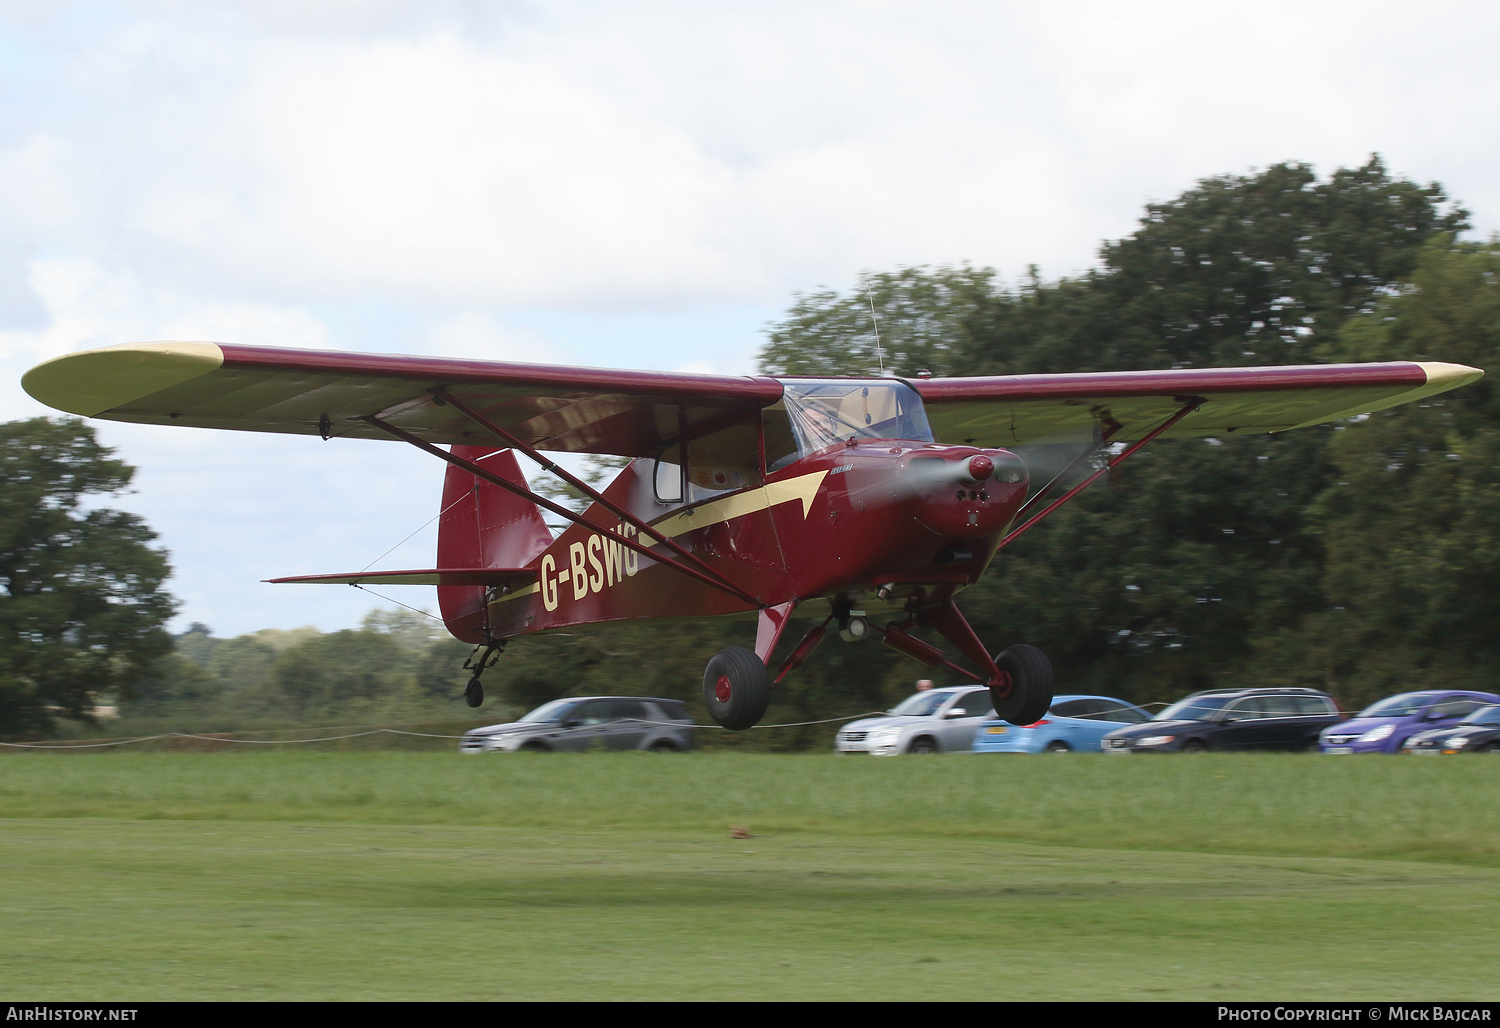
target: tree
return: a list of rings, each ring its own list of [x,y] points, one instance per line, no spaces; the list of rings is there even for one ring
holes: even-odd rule
[[[971,347],[995,298],[995,271],[964,266],[934,269],[908,268],[894,272],[865,274],[855,290],[845,297],[830,289],[797,296],[784,321],[771,327],[768,345],[762,350],[760,364],[766,374],[796,376],[875,375],[882,371],[909,376],[923,370],[946,374],[955,355]]]
[[[150,545],[156,537],[137,515],[85,505],[84,497],[119,494],[128,487],[134,470],[97,442],[92,429],[77,419],[36,419],[0,424],[0,733],[8,737],[49,732],[59,717],[88,721],[98,693],[129,697],[154,661],[172,650],[172,640],[162,628],[177,606],[162,586],[170,571],[166,552]]]
[[[1286,648],[1292,667],[1335,685],[1346,703],[1361,704],[1392,692],[1423,688],[1479,688],[1494,692],[1494,673],[1500,661],[1500,497],[1500,399],[1489,377],[1463,389],[1378,413],[1335,438],[1329,449],[1334,476],[1310,512],[1311,527],[1321,535],[1327,554],[1324,584],[1326,600]],[[1352,319],[1329,350],[1329,356],[1352,360],[1425,359],[1453,361],[1500,371],[1500,242],[1454,245],[1443,239],[1428,248],[1410,283],[1369,314]]]

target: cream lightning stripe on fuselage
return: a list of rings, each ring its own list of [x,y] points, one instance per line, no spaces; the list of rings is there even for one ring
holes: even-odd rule
[[[801,500],[804,519],[808,516],[811,504],[827,474],[825,470],[738,493],[690,509],[656,524],[656,529],[669,538],[762,511],[782,503]],[[588,537],[586,543],[572,542],[569,547],[569,568],[559,574],[555,559],[550,553],[544,557],[538,582],[492,601],[502,602],[541,592],[547,610],[555,610],[562,599],[557,586],[572,580],[578,598],[598,589],[592,585],[580,588],[577,578],[580,551],[587,557],[593,554],[590,544],[598,541],[607,566],[611,555],[622,563],[623,574],[617,576],[606,572],[609,587],[636,573],[635,551],[629,551],[596,534]],[[634,533],[630,526],[621,524],[616,531]]]
[[[770,483],[758,489],[747,490],[691,508],[655,524],[656,529],[669,538],[761,511],[792,500],[801,500],[805,518],[827,472],[822,470],[779,482]]]

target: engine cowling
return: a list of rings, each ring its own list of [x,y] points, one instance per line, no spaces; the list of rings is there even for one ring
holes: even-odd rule
[[[912,502],[914,517],[928,529],[945,537],[958,539],[987,537],[1003,528],[1014,516],[1025,497],[1029,483],[1027,469],[1019,457],[1007,450],[956,446],[918,450],[902,460],[900,479]]]

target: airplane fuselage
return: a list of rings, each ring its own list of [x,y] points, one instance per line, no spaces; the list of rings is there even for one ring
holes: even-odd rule
[[[659,500],[654,460],[633,461],[604,492],[605,497],[688,550],[768,606],[821,600],[837,609],[899,610],[912,600],[942,600],[977,580],[1025,497],[1028,484],[1024,464],[1010,451],[902,440],[850,440],[798,459],[765,477],[760,485],[695,500]],[[536,585],[507,592],[492,588],[487,598],[488,635],[502,638],[593,622],[647,617],[670,618],[753,614],[759,606],[685,576],[583,524],[572,524],[536,559]],[[585,522],[646,543],[650,540],[596,503],[584,513]]]

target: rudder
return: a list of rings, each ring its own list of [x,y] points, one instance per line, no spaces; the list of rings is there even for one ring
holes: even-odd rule
[[[449,465],[445,477],[437,549],[437,565],[444,568],[518,568],[526,566],[552,543],[553,537],[535,503],[478,477],[456,465]],[[438,604],[447,628],[457,639],[481,645],[488,637],[484,586],[437,586]],[[454,445],[452,454],[480,465],[505,480],[529,489],[512,450]]]

